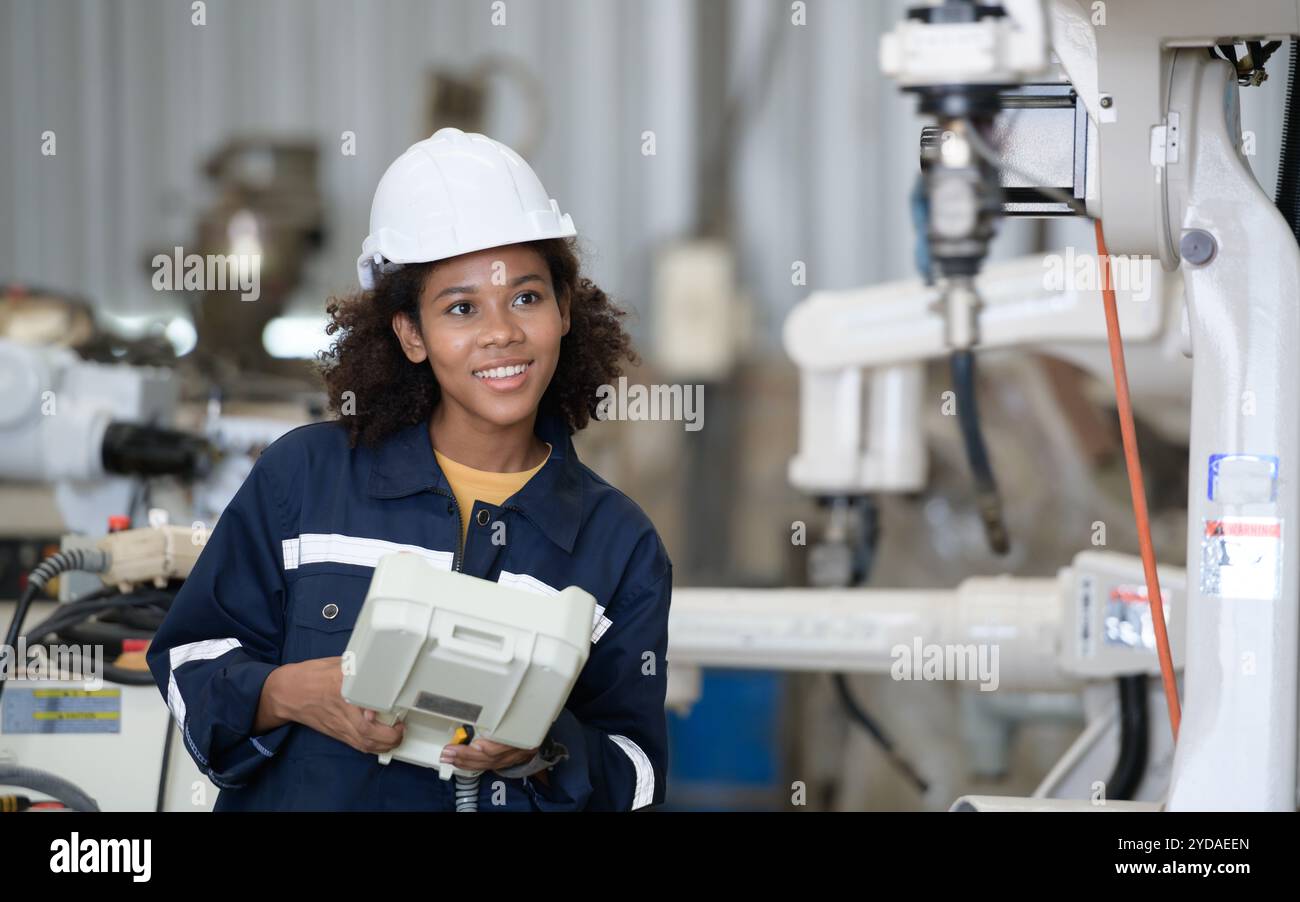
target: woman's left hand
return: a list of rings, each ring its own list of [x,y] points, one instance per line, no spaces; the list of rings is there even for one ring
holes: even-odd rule
[[[464,770],[485,771],[507,768],[523,764],[533,759],[538,749],[522,749],[502,744],[483,738],[476,738],[468,745],[449,745],[443,749],[441,760]]]

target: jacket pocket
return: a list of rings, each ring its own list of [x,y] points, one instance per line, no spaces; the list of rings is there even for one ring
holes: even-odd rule
[[[344,653],[364,602],[370,580],[368,576],[332,573],[301,576],[291,587],[285,650],[285,663],[337,656]]]

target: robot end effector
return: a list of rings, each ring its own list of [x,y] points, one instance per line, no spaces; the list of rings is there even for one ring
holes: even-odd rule
[[[174,403],[174,387],[166,371],[135,367],[111,366],[84,361],[67,349],[36,347],[0,339],[0,439],[6,450],[0,468],[0,479],[48,482],[99,480],[115,475],[154,476],[173,475],[188,479],[202,478],[210,471],[214,453],[208,441],[198,436],[150,424],[168,416]]]

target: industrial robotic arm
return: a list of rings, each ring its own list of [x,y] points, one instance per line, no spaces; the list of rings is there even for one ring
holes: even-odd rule
[[[177,387],[169,371],[160,368],[108,365],[84,361],[70,349],[28,345],[0,338],[0,446],[0,479],[54,484],[60,510],[69,532],[97,535],[104,531],[105,511],[127,513],[133,486],[130,477],[172,475],[188,479],[203,478],[211,470],[213,450],[205,439],[160,425],[171,421],[177,401]]]
[[[1109,252],[1154,261],[1149,304],[1139,303],[1131,286],[1117,291],[1121,331],[1149,362],[1192,357],[1183,713],[1167,808],[1295,810],[1297,751],[1297,652],[1300,645],[1300,544],[1291,536],[1300,514],[1300,421],[1293,414],[1300,383],[1299,251],[1291,224],[1261,190],[1242,152],[1237,88],[1263,80],[1263,64],[1284,39],[1300,33],[1300,3],[1290,0],[1229,4],[1175,0],[1116,0],[1103,4],[1014,0],[997,5],[949,0],[919,6],[881,44],[881,63],[938,123],[924,138],[918,225],[930,287],[917,282],[846,294],[812,296],[786,322],[785,344],[802,371],[800,445],[789,471],[795,485],[819,494],[916,490],[926,479],[920,428],[921,360],[951,354],[955,384],[972,375],[973,350],[1018,345],[1056,348],[1097,372],[1103,372],[1101,298],[1092,288],[1055,290],[1044,279],[1043,259],[985,267],[984,258],[999,217],[1006,215],[1085,215],[1103,220]],[[985,455],[977,429],[967,439],[990,544],[1004,545],[994,483],[976,464]],[[1037,111],[1063,105],[1073,106],[1073,131],[1035,139]],[[1187,374],[1138,364],[1134,392],[1167,395],[1168,381]],[[1050,148],[1070,147],[1069,163],[1050,170]],[[1013,129],[997,125],[998,113],[1018,106]]]

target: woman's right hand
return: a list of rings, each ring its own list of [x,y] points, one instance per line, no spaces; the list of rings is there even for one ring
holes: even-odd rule
[[[337,656],[279,666],[271,673],[264,684],[254,731],[260,734],[285,722],[297,722],[337,739],[364,753],[377,754],[390,751],[402,742],[405,724],[385,725],[375,720],[375,712],[349,703],[342,696],[342,658]]]

